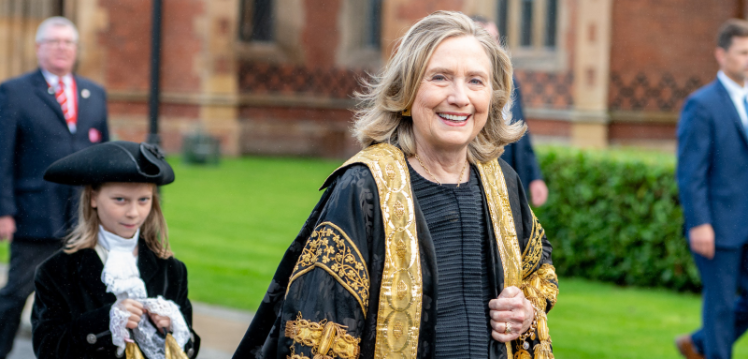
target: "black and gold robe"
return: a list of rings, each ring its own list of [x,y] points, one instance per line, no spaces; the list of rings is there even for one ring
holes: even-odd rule
[[[425,219],[412,192],[406,158],[397,147],[379,143],[365,149],[345,163],[328,178],[323,187],[327,189],[300,232],[285,254],[253,321],[233,358],[288,358],[292,359],[361,358],[429,358],[433,356],[438,284],[435,249]],[[545,313],[556,303],[557,280],[551,259],[551,247],[542,228],[530,210],[518,176],[504,161],[495,160],[477,165],[484,194],[490,252],[488,274],[494,299],[507,286],[519,286],[538,309],[536,334],[528,351],[517,352],[522,348],[520,341],[502,343],[490,340],[489,358],[511,358],[518,354],[541,358],[552,358]]]

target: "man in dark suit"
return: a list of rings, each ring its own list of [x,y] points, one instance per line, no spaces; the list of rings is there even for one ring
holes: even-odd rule
[[[678,126],[678,154],[677,177],[689,243],[703,282],[702,328],[690,335],[676,338],[676,346],[686,358],[731,358],[733,343],[748,329],[748,227],[745,222],[748,215],[748,110],[746,78],[748,71],[748,22],[741,20],[730,20],[719,30],[718,45],[715,55],[720,68],[716,80],[696,91],[686,100]]]
[[[543,179],[541,170],[534,152],[529,131],[520,140],[505,147],[505,151],[501,157],[504,160],[516,171],[525,188],[526,193],[530,194],[532,204],[535,206],[541,206],[546,202],[548,195],[548,189]],[[522,105],[522,100],[519,82],[515,79],[510,112],[504,115],[510,115],[513,122],[525,120]],[[472,16],[471,18],[479,25],[485,29],[496,41],[500,43],[500,35],[497,27],[495,23],[481,16]]]
[[[542,205],[546,202],[548,194],[548,189],[543,179],[541,170],[534,152],[528,131],[520,140],[505,147],[505,151],[501,157],[504,160],[516,171],[525,187],[525,191],[530,194],[532,204],[537,207]],[[524,121],[525,117],[523,112],[520,85],[515,78],[514,83],[515,87],[513,91],[511,111],[512,121]]]
[[[43,180],[44,170],[56,160],[96,143],[108,140],[106,93],[101,87],[72,73],[77,54],[78,33],[74,25],[64,17],[54,17],[41,22],[36,37],[36,49],[39,69],[8,81],[0,85],[0,240],[10,240],[10,264],[7,284],[0,292],[0,359],[5,358],[11,349],[25,301],[33,290],[34,271],[39,264],[62,246],[62,238],[67,234],[75,216],[74,198],[77,194],[74,187],[50,183]]]

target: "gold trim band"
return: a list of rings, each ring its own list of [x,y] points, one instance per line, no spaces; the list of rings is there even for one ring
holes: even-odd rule
[[[415,220],[415,213],[408,167],[403,153],[396,147],[389,144],[381,143],[368,147],[346,162],[341,168],[356,163],[365,164],[369,169],[377,185],[385,232],[385,258],[380,292],[375,350],[375,358],[416,358],[420,331],[423,289],[421,267]]]
[[[366,264],[358,248],[341,228],[330,222],[323,222],[318,225],[308,239],[290,278],[286,293],[296,279],[316,268],[321,268],[331,275],[341,285],[354,296],[359,303],[365,318],[368,312],[370,283],[370,278]]]

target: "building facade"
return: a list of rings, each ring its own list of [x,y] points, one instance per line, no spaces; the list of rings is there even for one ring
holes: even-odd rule
[[[160,130],[164,147],[170,152],[179,151],[183,136],[201,129],[220,138],[223,152],[230,155],[253,154],[303,155],[345,157],[359,149],[348,133],[355,103],[353,94],[370,73],[376,73],[392,52],[398,38],[417,20],[436,10],[456,10],[496,20],[510,52],[525,101],[527,121],[535,140],[598,148],[625,145],[674,149],[678,113],[686,95],[715,78],[717,66],[713,56],[719,24],[732,17],[745,17],[747,0],[232,0],[163,0]],[[0,0],[0,81],[36,68],[33,37],[38,22],[51,15],[65,15],[77,24],[82,38],[77,72],[104,85],[109,92],[110,125],[116,138],[137,141],[144,140],[148,127],[148,92],[152,2],[144,1],[84,0]]]

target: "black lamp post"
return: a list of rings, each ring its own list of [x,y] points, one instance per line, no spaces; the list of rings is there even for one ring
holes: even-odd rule
[[[160,90],[159,86],[160,78],[160,62],[161,34],[162,0],[153,0],[153,9],[152,13],[153,17],[152,25],[151,54],[151,62],[150,60],[151,71],[149,101],[149,131],[146,142],[153,144],[160,145],[161,140],[158,131],[158,124],[159,104]]]

